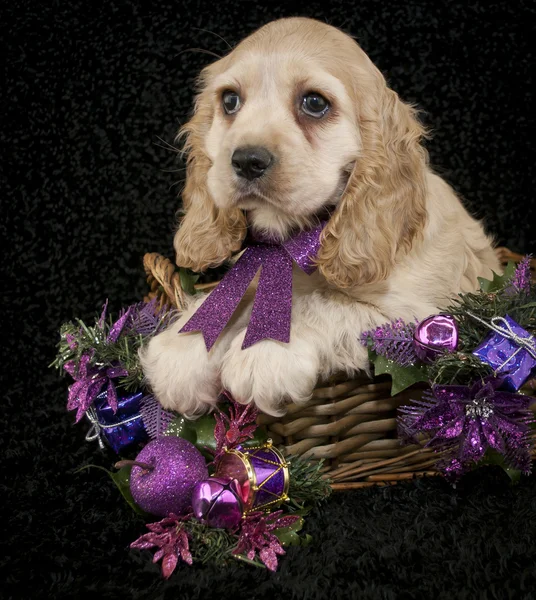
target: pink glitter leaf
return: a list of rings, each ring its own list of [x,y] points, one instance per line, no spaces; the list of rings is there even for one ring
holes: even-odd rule
[[[170,516],[163,519],[159,522],[146,524],[151,533],[144,534],[130,545],[131,548],[144,550],[156,547],[158,548],[153,557],[153,564],[162,559],[162,572],[165,579],[169,578],[175,569],[179,559],[190,565],[194,563],[189,548],[189,537],[181,522],[190,518],[190,515],[182,517],[178,517],[172,513]]]
[[[178,558],[176,554],[169,554],[164,557],[162,564],[162,573],[165,579],[169,578],[175,569],[178,562]]]
[[[276,554],[276,553],[272,547],[268,547],[262,549],[259,554],[259,556],[262,561],[268,569],[275,572],[277,568],[278,564],[278,560]]]

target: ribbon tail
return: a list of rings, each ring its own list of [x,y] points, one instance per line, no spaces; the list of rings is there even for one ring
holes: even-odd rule
[[[290,340],[291,311],[292,299],[292,258],[281,248],[278,252],[272,251],[264,260],[249,323],[242,346],[243,350],[263,339],[273,339],[287,344]]]
[[[252,281],[261,266],[264,252],[262,248],[251,247],[246,250],[233,267],[224,277],[220,283],[210,294],[185,325],[181,329],[178,333],[201,331],[208,352],[210,350],[229,321]]]
[[[295,237],[288,240],[282,245],[288,254],[306,274],[311,275],[316,269],[315,260],[320,249],[320,239],[322,231],[327,222],[323,220],[320,224],[309,230],[304,230]]]
[[[103,443],[102,434],[101,428],[95,411],[91,406],[87,412],[86,411],[86,416],[90,422],[91,426],[88,431],[85,437],[86,441],[91,442],[97,440],[100,449],[103,450],[105,449],[105,444]]]

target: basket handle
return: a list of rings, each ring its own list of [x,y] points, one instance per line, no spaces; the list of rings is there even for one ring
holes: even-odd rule
[[[157,253],[146,253],[143,258],[143,263],[150,289],[147,300],[150,300],[156,297],[160,306],[169,305],[183,311],[186,306],[186,295],[181,285],[179,272],[171,261],[165,257]]]
[[[143,263],[150,289],[150,291],[144,300],[149,301],[156,297],[160,307],[167,305],[178,309],[181,311],[185,309],[187,304],[187,295],[182,287],[179,270],[171,260],[157,253],[148,253],[144,255]],[[197,292],[208,292],[215,288],[219,282],[215,282],[196,284],[194,287]]]
[[[150,289],[147,300],[157,297],[160,306],[169,305],[183,311],[186,306],[186,295],[181,285],[179,272],[174,264],[167,258],[157,253],[148,253],[144,255],[143,263]],[[511,260],[517,263],[523,259],[523,255],[513,252],[505,247],[498,247],[495,251],[500,262],[504,265]],[[215,287],[218,282],[215,283],[199,284],[195,286],[196,290],[203,291],[209,291]],[[530,259],[530,265],[532,272],[532,278],[536,279],[536,259]]]

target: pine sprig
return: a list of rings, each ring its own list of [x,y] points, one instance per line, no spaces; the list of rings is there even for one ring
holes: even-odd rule
[[[472,353],[492,331],[478,318],[489,324],[493,318],[508,315],[530,333],[536,331],[536,286],[532,285],[526,275],[522,273],[523,265],[515,269],[512,263],[505,270],[505,274],[501,276],[495,274],[493,280],[480,279],[481,289],[476,292],[459,294],[455,301],[442,312],[456,318],[459,330],[459,343],[457,352],[440,356],[428,367],[431,383],[440,384],[467,384],[479,378],[483,378],[491,374],[492,369]]]
[[[504,289],[493,292],[480,292],[460,294],[453,304],[446,308],[443,312],[451,315],[458,321],[459,329],[460,349],[470,351],[480,344],[485,337],[490,333],[490,329],[470,315],[474,315],[487,322],[491,321],[493,317],[508,315],[515,321],[523,326],[529,332],[536,330],[536,287],[532,286],[529,291],[515,294],[504,293]]]
[[[462,385],[479,378],[483,378],[491,374],[492,370],[490,366],[480,361],[481,360],[470,352],[463,352],[459,351],[451,354],[445,354],[441,356],[428,366],[428,374],[431,384],[453,385],[458,384]]]
[[[418,362],[414,347],[413,338],[415,331],[415,323],[405,323],[402,319],[398,319],[387,323],[373,330],[364,332],[361,337],[362,343],[368,347],[370,351],[382,356],[389,360],[396,362],[399,366],[410,366]]]
[[[158,311],[154,302],[148,304],[140,303],[133,305],[127,309],[131,311],[131,316],[116,340],[110,335],[115,323],[110,314],[106,316],[106,308],[92,326],[79,319],[63,324],[60,330],[60,340],[57,345],[58,351],[55,359],[50,366],[59,369],[64,373],[64,366],[71,361],[78,365],[82,357],[89,354],[91,358],[91,366],[106,368],[121,365],[128,371],[128,375],[121,377],[118,381],[118,387],[131,391],[139,388],[143,381],[143,374],[139,360],[138,351],[147,340],[158,333],[168,325],[172,317],[172,313],[165,310]],[[147,323],[148,317],[152,322],[152,330],[148,332]],[[139,332],[136,323],[143,323],[143,334]],[[123,311],[120,317],[127,312]]]
[[[212,563],[218,565],[225,565],[232,561],[237,560],[233,557],[232,552],[237,546],[238,538],[236,534],[224,529],[217,529],[201,523],[194,519],[184,522],[184,526],[191,539],[190,549],[194,563],[198,562],[202,564]]]
[[[302,509],[304,505],[311,506],[317,505],[327,499],[333,491],[328,480],[324,479],[321,472],[323,461],[315,463],[297,456],[289,458],[290,467],[289,468],[290,481],[289,488],[289,504],[287,505],[290,511],[298,509]]]

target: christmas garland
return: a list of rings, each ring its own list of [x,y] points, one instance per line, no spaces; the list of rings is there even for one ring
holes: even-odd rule
[[[284,546],[309,544],[311,536],[301,534],[305,516],[332,493],[329,484],[322,476],[322,463],[313,464],[298,457],[285,458],[256,423],[258,413],[254,405],[242,406],[225,393],[220,396],[217,411],[192,422],[175,413],[163,409],[145,386],[137,350],[172,321],[174,313],[153,302],[138,303],[123,309],[115,322],[107,314],[107,303],[92,327],[79,320],[62,325],[56,360],[51,365],[69,374],[75,381],[69,388],[67,409],[76,411],[76,423],[85,416],[91,423],[86,440],[96,440],[102,449],[109,447],[120,455],[113,472],[106,470],[130,506],[148,520],[152,514],[164,519],[147,524],[148,531],[130,545],[134,549],[156,549],[153,562],[162,561],[162,573],[166,578],[171,575],[179,561],[224,564],[236,559],[276,571],[279,555],[285,554]]]
[[[298,457],[284,457],[256,424],[257,412],[253,405],[242,406],[223,392],[216,412],[192,422],[163,409],[145,386],[137,350],[176,318],[174,312],[157,306],[155,301],[127,306],[115,321],[107,314],[107,303],[92,327],[79,320],[62,325],[57,356],[52,365],[74,378],[68,394],[67,410],[76,410],[76,423],[85,416],[91,424],[86,439],[97,441],[102,449],[111,448],[119,457],[114,471],[107,471],[132,509],[149,520],[152,514],[163,518],[146,526],[150,530],[130,545],[136,549],[156,549],[153,562],[162,561],[162,574],[169,578],[179,561],[224,564],[236,559],[275,571],[285,546],[309,544],[310,536],[301,534],[305,515],[328,497],[332,489],[322,475],[322,463],[311,463]],[[377,375],[388,374],[392,379],[392,396],[411,386],[427,385],[422,397],[399,409],[398,425],[400,441],[432,447],[438,454],[437,469],[453,480],[474,467],[491,462],[502,465],[512,477],[530,473],[534,416],[528,407],[534,400],[523,387],[536,373],[536,293],[527,256],[516,268],[511,264],[491,281],[481,279],[479,292],[462,294],[443,312],[417,323],[391,322],[361,336]]]
[[[452,481],[481,464],[493,463],[501,465],[512,478],[530,473],[534,446],[534,434],[530,428],[534,423],[534,414],[529,408],[535,401],[533,394],[536,371],[536,289],[531,279],[530,259],[527,255],[517,266],[510,262],[502,275],[495,274],[492,281],[481,278],[479,292],[461,294],[444,312],[429,317],[419,323],[407,323],[399,320],[365,333],[362,338],[377,374],[388,373],[392,378],[392,395],[418,382],[425,382],[429,385],[422,397],[399,409],[398,426],[399,439],[407,443],[419,443],[439,453],[436,468]]]

